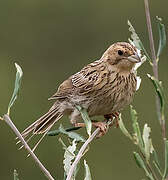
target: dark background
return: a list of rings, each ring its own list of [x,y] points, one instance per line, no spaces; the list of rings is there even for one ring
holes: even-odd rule
[[[13,89],[15,76],[15,71],[14,62],[17,62],[22,68],[24,72],[21,90],[16,103],[11,112],[11,117],[19,129],[21,131],[32,122],[48,110],[52,103],[46,100],[56,91],[59,84],[69,76],[81,69],[83,66],[99,58],[107,47],[113,43],[119,41],[126,41],[131,36],[128,31],[127,20],[131,21],[142,40],[146,48],[149,49],[149,45],[145,17],[143,1],[135,0],[130,0],[126,1],[120,0],[115,1],[111,0],[80,0],[19,0],[15,1],[5,0],[0,1],[0,92],[0,113],[5,114]],[[112,128],[107,135],[93,142],[88,153],[85,157],[91,169],[91,172],[94,180],[111,179],[121,180],[122,179],[135,180],[142,179],[144,175],[143,171],[137,167],[134,161],[132,152],[137,150],[135,146],[123,135],[119,129]],[[46,179],[40,170],[35,164],[31,158],[26,158],[26,150],[18,151],[14,141],[15,136],[11,130],[4,122],[0,122],[0,179],[7,180],[13,179],[12,175],[13,169],[17,169],[21,179],[27,180],[34,179]],[[138,113],[141,129],[147,122],[152,128],[152,135],[154,147],[158,150],[160,155],[163,153],[162,148],[160,128],[156,117],[154,92],[153,87],[146,75],[148,73],[152,73],[150,65],[146,62],[139,70],[139,74],[142,78],[142,82],[140,90],[136,94],[133,104]],[[63,179],[63,151],[57,137],[46,137],[36,152],[38,156],[56,179]],[[154,33],[155,45],[157,48],[158,40],[158,34],[155,19],[156,15],[162,17],[167,29],[168,17],[167,9],[168,2],[163,0],[157,1],[151,1],[150,7]],[[165,48],[160,60],[159,71],[160,79],[162,79],[166,91],[168,87],[167,79],[168,75],[167,67],[168,63],[167,48]],[[128,128],[131,129],[131,124],[128,106],[123,113],[123,119]],[[56,124],[68,122],[68,119],[64,116],[63,121],[60,121]],[[76,179],[83,180],[83,172],[81,167],[81,175]]]

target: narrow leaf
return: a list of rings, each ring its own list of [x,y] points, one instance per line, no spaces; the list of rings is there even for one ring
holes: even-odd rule
[[[85,172],[85,176],[84,180],[92,180],[89,166],[88,165],[86,162],[86,160],[84,160]]]
[[[163,23],[162,25],[162,19],[157,16],[156,16],[158,28],[159,34],[159,45],[157,55],[157,59],[159,57],[162,51],[166,44],[166,36],[165,27]]]
[[[15,169],[13,175],[14,173],[14,180],[19,180],[17,171]]]
[[[134,139],[135,137],[135,144],[137,144],[140,148],[143,153],[144,153],[144,145],[141,134],[138,121],[137,120],[137,112],[132,108],[134,107],[130,106],[130,110],[131,114],[132,124],[135,136]]]
[[[58,129],[56,130],[50,131],[46,134],[49,136],[56,136],[60,134],[60,130]]]
[[[91,135],[92,123],[90,119],[86,110],[86,109],[83,108],[79,106],[76,106],[76,107],[81,114],[82,117],[86,126],[86,129],[89,136]]]
[[[23,75],[23,72],[20,66],[16,63],[15,64],[16,70],[17,70],[16,74],[15,85],[13,93],[10,101],[8,107],[8,116],[10,112],[10,109],[14,103],[17,98],[17,95],[20,87],[22,75]]]
[[[47,135],[52,136],[56,136],[60,134],[61,133],[59,129],[51,131],[50,130],[47,134]],[[68,127],[70,128],[65,128],[65,131],[69,132],[77,130],[81,128],[82,127]]]
[[[144,169],[145,172],[147,177],[151,180],[155,180],[154,179],[152,175],[148,170],[146,167],[144,162],[140,155],[136,152],[133,152],[134,158],[137,164],[140,168]]]
[[[131,140],[133,140],[132,136],[130,134],[126,128],[122,120],[121,115],[120,113],[119,118],[119,126],[124,135],[126,136]]]
[[[150,133],[151,131],[150,126],[149,128],[147,124],[144,125],[143,134],[143,140],[144,144],[145,148],[144,146],[145,152],[144,152],[146,160],[148,163],[150,158],[150,153],[154,152],[153,151],[152,140],[151,142]]]
[[[161,109],[161,113],[163,117],[164,116],[164,112],[165,102],[165,97],[161,81],[158,80],[154,77],[149,74],[147,74],[148,77],[152,82],[155,88],[156,93],[157,93],[160,100]]]
[[[168,174],[168,140],[165,140],[165,165],[164,174],[164,178],[167,178]]]
[[[85,142],[86,141],[82,136],[77,133],[73,132],[67,132],[64,128],[62,124],[61,123],[59,129],[60,133],[67,135],[69,138],[74,139],[77,141]]]
[[[136,32],[134,28],[128,19],[129,32],[130,30],[131,34],[131,38],[133,39],[128,41],[132,41],[136,48],[143,51],[147,58],[150,62],[151,64],[151,60],[147,52],[142,43],[142,42]]]
[[[138,166],[139,167],[145,169],[145,167],[146,169],[145,164],[141,157],[137,152],[133,152],[134,158]]]

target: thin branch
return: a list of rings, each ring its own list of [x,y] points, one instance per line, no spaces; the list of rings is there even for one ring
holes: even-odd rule
[[[149,8],[149,4],[148,0],[144,0],[145,7],[145,11],[147,24],[149,39],[151,52],[153,62],[153,66],[156,67],[152,70],[154,70],[154,75],[158,80],[158,69],[157,65],[156,56],[154,44],[153,35],[151,23],[150,12]]]
[[[72,176],[76,166],[77,166],[77,165],[79,161],[83,155],[83,154],[86,149],[88,145],[95,137],[100,131],[100,130],[101,129],[97,128],[86,141],[82,146],[77,155],[71,167],[67,176],[66,180],[71,180]]]
[[[3,116],[4,121],[10,126],[10,127],[19,139],[21,141],[25,148],[27,150],[34,160],[38,165],[46,177],[50,180],[54,180],[54,179],[51,175],[49,171],[46,169],[37,157],[33,152],[22,136],[16,127],[13,123],[9,116],[6,114]]]
[[[144,0],[145,8],[145,10],[147,25],[149,38],[150,44],[151,53],[153,61],[153,69],[152,67],[154,76],[158,81],[158,64],[155,51],[153,36],[151,23],[150,12],[149,8],[149,4],[148,0]],[[163,139],[167,138],[166,137],[165,120],[166,119],[162,118],[160,110],[160,101],[158,95],[156,95],[156,108],[159,119],[161,126]]]

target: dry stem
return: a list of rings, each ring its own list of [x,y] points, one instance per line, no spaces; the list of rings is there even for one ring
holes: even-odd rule
[[[145,10],[147,25],[149,38],[150,44],[151,53],[153,61],[153,69],[152,67],[154,76],[158,81],[158,64],[155,51],[153,36],[151,22],[150,15],[149,4],[148,0],[144,0],[145,8]],[[158,95],[156,95],[156,108],[159,119],[161,126],[163,139],[166,139],[165,120],[165,119],[162,118],[160,110],[160,101]]]
[[[13,123],[9,116],[6,114],[3,116],[4,121],[8,124],[13,131],[22,143],[34,160],[38,165],[42,171],[49,180],[54,180],[54,179],[51,175],[50,173],[43,165],[37,157],[33,152],[22,136],[16,127]]]

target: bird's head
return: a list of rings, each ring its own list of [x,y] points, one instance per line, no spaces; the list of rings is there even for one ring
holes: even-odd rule
[[[110,46],[105,52],[102,57],[104,61],[105,61],[111,66],[121,72],[124,71],[130,71],[134,67],[135,63],[137,63],[141,62],[141,60],[139,56],[136,48],[132,45],[128,43],[124,42],[119,42]]]

